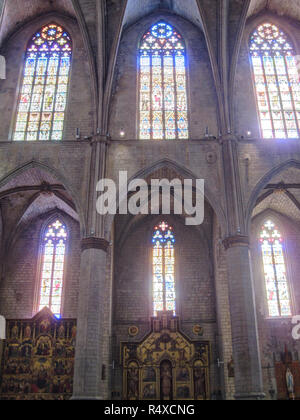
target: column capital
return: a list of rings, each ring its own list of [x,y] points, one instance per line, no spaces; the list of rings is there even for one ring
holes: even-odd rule
[[[238,144],[238,139],[235,135],[231,134],[227,134],[225,135],[221,135],[219,138],[219,144],[221,144],[221,145],[225,143],[234,142],[232,143]]]
[[[88,238],[86,238],[82,239],[81,244],[81,250],[82,252],[87,250],[94,249],[101,250],[105,252],[107,252],[110,244],[109,243],[106,239],[102,238],[90,237]]]
[[[250,245],[250,241],[248,236],[242,235],[236,235],[225,238],[223,241],[223,244],[226,250],[227,250],[234,247],[241,247],[241,246],[245,247],[249,247]]]
[[[105,135],[104,135],[99,134],[95,136],[94,141],[100,143],[109,144],[111,140],[111,138],[109,134]]]
[[[100,144],[109,145],[111,140],[110,136],[108,135],[94,134],[96,135],[89,136],[91,137],[87,137],[84,139],[88,140],[91,146],[98,144]]]

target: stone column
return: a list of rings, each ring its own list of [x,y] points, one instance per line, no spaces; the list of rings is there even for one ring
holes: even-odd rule
[[[5,61],[4,57],[0,55],[0,79],[5,79]],[[5,0],[0,0],[0,28],[1,28],[3,20],[4,12]],[[0,38],[0,49],[2,45],[2,38]]]
[[[0,55],[0,80],[6,78],[6,64],[5,57]]]
[[[81,262],[79,306],[78,310],[76,352],[75,361],[74,384],[73,400],[99,400],[104,399],[101,383],[102,381],[102,374],[103,358],[104,326],[107,322],[106,316],[111,316],[104,311],[105,306],[104,302],[110,298],[106,285],[106,271],[107,253],[109,244],[106,240],[97,238],[87,238],[82,240],[82,253]]]
[[[0,377],[1,375],[2,357],[3,355],[4,341],[6,338],[6,322],[4,317],[0,315]]]
[[[236,393],[235,398],[239,400],[255,400],[264,398],[261,364],[259,345],[257,322],[253,280],[248,237],[238,235],[225,239],[224,244],[227,252],[229,292],[232,332],[233,352],[235,372],[235,381]]]

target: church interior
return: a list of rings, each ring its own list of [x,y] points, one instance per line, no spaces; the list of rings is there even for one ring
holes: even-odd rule
[[[0,400],[111,400],[115,401],[300,400],[300,307],[300,211],[300,1],[258,0],[0,0]],[[128,174],[128,181],[144,180],[149,188],[154,180],[205,180],[203,224],[195,226],[186,225],[186,214],[164,213],[162,205],[156,215],[143,211],[138,214],[102,214],[97,211],[100,179],[110,179],[118,186],[120,172]],[[178,197],[171,193],[172,210]],[[130,191],[123,198],[126,203],[131,199]]]

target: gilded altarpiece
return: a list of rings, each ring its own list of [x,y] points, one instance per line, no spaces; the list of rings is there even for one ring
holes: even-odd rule
[[[31,320],[15,320],[7,321],[7,339],[5,343],[2,364],[2,374],[0,392],[0,399],[5,400],[65,400],[71,398],[73,390],[73,381],[76,334],[76,320],[57,320],[48,309],[44,309]]]
[[[208,342],[190,341],[179,329],[179,319],[168,312],[152,319],[152,331],[142,343],[122,343],[121,353],[123,370],[123,399],[128,400],[210,400],[209,372],[210,358],[210,346]]]

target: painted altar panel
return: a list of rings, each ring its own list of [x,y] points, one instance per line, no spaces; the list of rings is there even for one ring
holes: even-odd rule
[[[5,400],[63,400],[68,399],[72,396],[76,333],[76,320],[57,320],[48,309],[44,309],[32,320],[17,320],[7,321],[7,339],[5,343],[2,364],[2,374],[0,392],[0,399]]]
[[[210,348],[209,343],[192,341],[185,337],[179,330],[179,319],[168,313],[152,320],[152,333],[141,343],[122,343],[123,384],[123,399],[128,400],[210,400],[209,372],[210,356]]]

